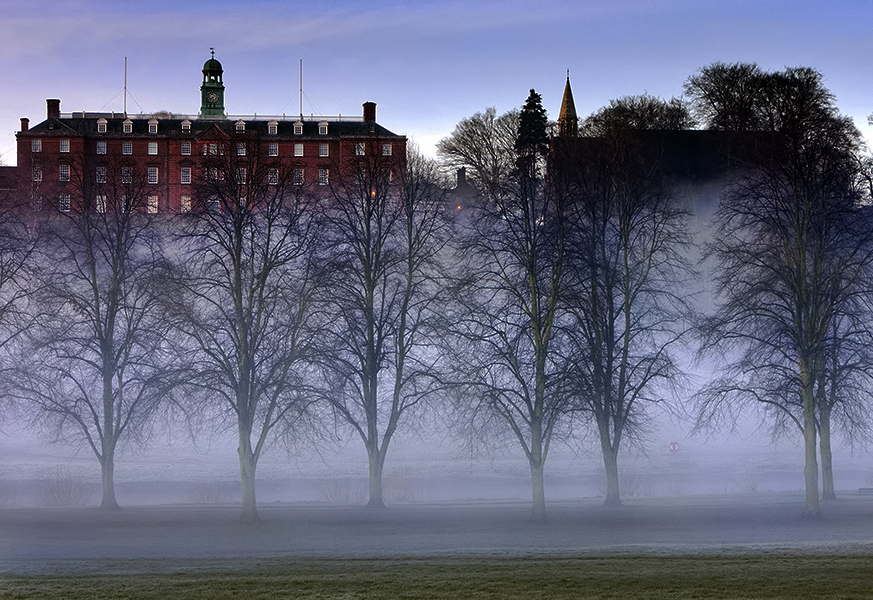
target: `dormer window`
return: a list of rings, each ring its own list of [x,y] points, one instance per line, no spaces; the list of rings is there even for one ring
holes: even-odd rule
[[[153,118],[149,120],[149,133],[152,134],[157,134],[158,132],[158,120]]]
[[[104,118],[102,118],[97,121],[97,132],[100,133],[106,133],[107,129],[107,120]]]
[[[190,132],[191,128],[191,124],[190,120],[185,119],[187,120],[182,121],[181,126],[183,132]]]
[[[238,132],[244,132],[245,130],[245,122],[241,120],[235,123],[235,131]]]
[[[294,135],[302,135],[303,131],[303,123],[300,121],[298,121],[294,123]]]
[[[131,133],[132,131],[132,127],[133,123],[130,119],[126,119],[123,123],[123,133]]]
[[[268,124],[268,134],[271,135],[276,135],[278,131],[278,122],[276,121],[270,121]]]
[[[320,122],[318,126],[319,130],[319,135],[327,135],[328,131],[328,123],[326,122]]]

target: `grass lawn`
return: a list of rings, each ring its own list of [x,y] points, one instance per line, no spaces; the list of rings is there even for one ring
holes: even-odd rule
[[[278,560],[240,570],[194,567],[177,571],[86,575],[0,575],[0,598],[124,599],[129,598],[208,598],[214,600],[226,598],[264,599],[281,598],[476,598],[523,599],[542,598],[786,598],[868,598],[873,596],[873,556],[851,555],[776,554],[768,553],[721,556],[636,556],[528,558],[473,557],[431,557],[419,559],[303,560]],[[126,563],[117,568],[136,571],[137,563]],[[158,570],[175,568],[173,564],[156,565]]]

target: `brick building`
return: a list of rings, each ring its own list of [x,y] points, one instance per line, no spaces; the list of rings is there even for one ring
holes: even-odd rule
[[[201,111],[195,116],[166,114],[140,115],[82,112],[62,113],[59,99],[48,99],[46,119],[32,128],[24,117],[17,138],[17,195],[35,210],[79,210],[90,201],[101,207],[101,186],[109,186],[115,176],[125,185],[136,184],[147,199],[144,210],[160,213],[186,212],[196,200],[197,182],[204,178],[207,163],[215,164],[215,156],[231,156],[242,173],[255,156],[263,157],[259,164],[270,164],[269,181],[277,184],[279,179],[303,186],[328,186],[342,176],[344,162],[361,156],[377,154],[401,170],[405,164],[406,138],[376,124],[376,103],[364,102],[362,117],[232,116],[225,114],[223,68],[214,55],[202,66]]]

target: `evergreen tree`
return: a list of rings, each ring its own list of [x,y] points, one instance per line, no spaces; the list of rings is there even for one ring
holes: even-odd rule
[[[545,156],[548,151],[548,140],[547,129],[548,121],[546,112],[542,105],[542,97],[532,88],[520,114],[519,132],[515,144],[515,149],[518,154],[524,156]]]

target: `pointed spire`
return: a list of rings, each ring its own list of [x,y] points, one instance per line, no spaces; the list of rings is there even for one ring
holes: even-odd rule
[[[567,78],[558,120],[559,133],[559,137],[578,137],[578,119],[571,89],[568,68],[567,73]]]

